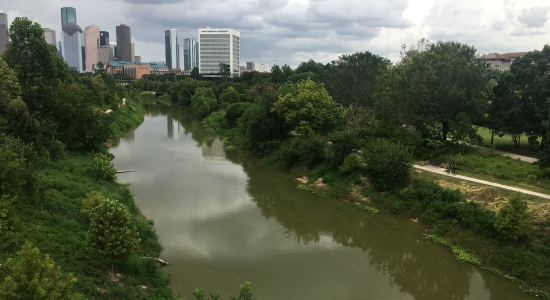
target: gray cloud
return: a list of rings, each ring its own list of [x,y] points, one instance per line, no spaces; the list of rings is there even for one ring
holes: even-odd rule
[[[539,28],[544,26],[548,19],[548,14],[550,7],[533,7],[529,9],[523,9],[521,13],[517,19],[524,24],[529,28]]]
[[[120,24],[126,24],[132,27],[132,38],[136,46],[136,55],[141,55],[144,61],[164,60],[164,31],[176,27],[180,39],[197,37],[197,29],[207,27],[233,28],[241,32],[241,62],[251,57],[258,63],[273,64],[274,60],[294,66],[311,58],[326,63],[340,55],[363,51],[370,51],[397,61],[401,44],[409,45],[423,37],[433,40],[453,40],[473,45],[482,52],[509,52],[542,47],[541,39],[532,37],[547,35],[550,31],[547,17],[550,7],[532,8],[522,0],[503,0],[502,5],[496,6],[484,1],[474,0],[422,2],[402,0],[173,0],[79,0],[69,4],[77,9],[77,22],[82,28],[94,24],[111,33],[111,40],[116,40],[115,27]],[[5,2],[0,9],[8,13],[9,21],[18,16],[25,16],[57,31],[59,41],[61,32],[60,8],[68,4],[65,0],[20,0]]]

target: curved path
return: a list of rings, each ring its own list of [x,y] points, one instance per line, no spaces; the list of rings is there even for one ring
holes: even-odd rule
[[[544,194],[523,189],[500,184],[488,181],[460,175],[455,175],[447,174],[444,168],[433,167],[429,166],[413,165],[415,168],[430,172],[439,174],[473,182],[501,188],[526,194],[536,196],[541,198],[550,199],[550,195]]]

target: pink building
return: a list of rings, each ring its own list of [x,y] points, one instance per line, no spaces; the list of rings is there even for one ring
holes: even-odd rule
[[[99,26],[87,26],[84,31],[85,45],[85,53],[86,71],[93,71],[94,66],[98,63],[98,58],[99,36]]]

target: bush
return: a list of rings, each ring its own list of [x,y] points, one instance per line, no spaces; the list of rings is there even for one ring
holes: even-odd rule
[[[509,200],[498,212],[495,224],[494,225],[500,234],[502,238],[516,240],[519,238],[524,237],[529,231],[531,227],[531,223],[530,223],[532,216],[528,210],[527,203],[520,198],[519,194],[513,194]]]
[[[374,188],[378,190],[390,190],[405,186],[410,182],[410,175],[412,167],[412,155],[409,148],[400,143],[396,144],[384,139],[378,139],[369,143],[361,152],[366,164],[365,169],[365,173],[371,177]]]
[[[99,153],[93,156],[92,162],[90,166],[89,171],[92,177],[98,180],[104,180],[108,182],[114,182],[116,179],[116,170],[113,163],[109,159],[107,155]]]

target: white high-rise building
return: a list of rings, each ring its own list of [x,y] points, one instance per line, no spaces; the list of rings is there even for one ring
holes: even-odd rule
[[[220,64],[222,63],[228,65],[233,76],[239,76],[240,56],[240,32],[233,29],[215,29],[209,27],[202,29],[198,29],[199,46],[199,60],[198,64],[200,73],[205,74],[220,74]]]

